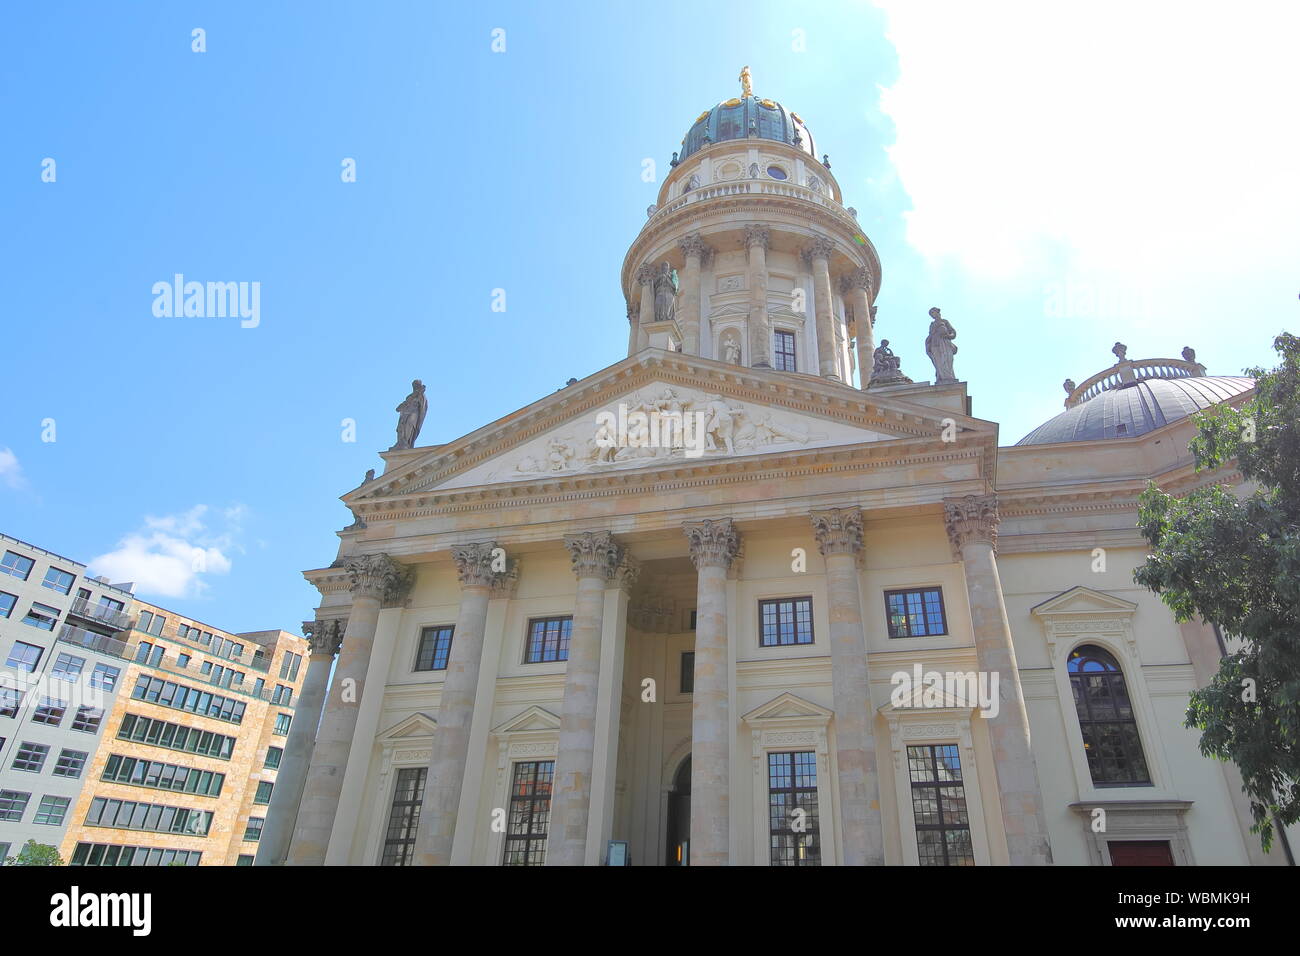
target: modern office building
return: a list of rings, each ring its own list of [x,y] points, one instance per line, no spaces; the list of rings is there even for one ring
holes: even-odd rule
[[[233,634],[135,598],[129,587],[86,576],[85,565],[0,534],[0,800],[0,853],[15,855],[28,840],[58,847],[62,858],[75,865],[252,865],[305,673],[306,640],[279,630]]]
[[[279,630],[234,634],[152,604],[135,601],[126,642],[121,691],[105,721],[102,745],[88,762],[85,787],[75,802],[61,854],[74,865],[252,865],[304,675],[305,639]]]
[[[1118,361],[1041,402],[1045,424],[1016,444],[1001,444],[996,422],[976,418],[967,386],[954,372],[953,326],[943,316],[875,316],[881,261],[802,117],[754,91],[744,70],[740,92],[693,119],[618,275],[629,321],[627,357],[472,432],[417,444],[427,405],[473,398],[411,389],[381,474],[342,496],[354,519],[308,578],[320,591],[304,696],[261,864],[702,865],[1287,864],[1295,826],[1262,853],[1236,768],[1201,756],[1196,732],[1182,726],[1189,695],[1217,670],[1224,643],[1210,624],[1181,622],[1132,576],[1148,551],[1137,525],[1138,497],[1150,479],[1169,491],[1242,480],[1230,467],[1199,474],[1188,448],[1196,410],[1250,400],[1250,378],[1209,375],[1194,355]],[[918,359],[924,341],[934,381],[912,381]],[[1070,357],[1042,355],[1071,374]]]
[[[0,859],[18,852],[28,840],[59,846],[72,820],[72,811],[88,775],[90,762],[104,736],[105,719],[122,689],[124,633],[129,623],[130,585],[119,586],[86,575],[85,565],[0,533],[0,781]]]

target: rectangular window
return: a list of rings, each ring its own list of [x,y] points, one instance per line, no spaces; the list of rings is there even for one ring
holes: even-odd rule
[[[165,649],[162,645],[154,647],[148,662],[150,666],[158,667],[161,663],[165,653]]]
[[[32,794],[11,790],[0,790],[0,821],[11,822],[21,822],[24,812]]]
[[[11,687],[0,687],[0,716],[7,717],[15,717],[23,701],[24,692]]]
[[[947,633],[944,606],[940,588],[919,588],[885,591],[888,633],[889,638],[943,635]]]
[[[680,693],[687,694],[693,693],[694,675],[694,666],[695,652],[682,652],[680,663]]]
[[[177,658],[177,663],[179,668],[187,668],[188,665],[191,659],[191,655],[184,653],[178,653]]]
[[[409,865],[415,844],[427,773],[426,767],[413,768],[402,768],[398,770],[392,805],[390,809],[381,862],[382,866],[400,866]]]
[[[61,826],[64,822],[70,803],[70,798],[50,795],[44,795],[34,816],[33,823],[46,825]]]
[[[530,620],[525,663],[567,661],[572,627],[572,616]]]
[[[198,866],[202,855],[201,851],[192,851],[78,842],[69,865],[77,866],[169,866],[175,863],[187,866]]]
[[[46,573],[41,586],[65,595],[69,595],[76,575],[50,566]]]
[[[259,841],[261,836],[264,822],[263,818],[250,817],[247,822],[246,828],[243,837],[243,841]]]
[[[279,676],[281,679],[296,680],[302,656],[291,652],[285,652],[282,658]]]
[[[67,749],[62,749],[52,773],[56,776],[76,779],[80,777],[89,755],[87,752]]]
[[[920,866],[974,866],[974,861],[958,747],[954,745],[907,746],[907,755]]]
[[[39,773],[42,769],[50,748],[46,745],[23,741],[20,746],[11,765],[12,769],[30,772]]]
[[[72,680],[76,680],[84,669],[85,659],[80,657],[65,653],[59,653],[54,664],[51,669],[51,676]]]
[[[454,626],[434,626],[423,628],[421,632],[415,667],[415,671],[446,670],[454,628]]]
[[[238,724],[242,722],[246,707],[244,702],[204,692],[182,685],[141,674],[132,693],[133,698]]]
[[[148,630],[151,635],[157,636],[161,635],[162,630],[166,623],[166,619],[163,615],[154,614]]]
[[[770,863],[774,866],[820,866],[820,850],[816,752],[768,753],[769,798]]]
[[[0,618],[9,618],[17,601],[17,596],[6,592],[0,591]]]
[[[59,726],[66,712],[67,706],[66,702],[44,698],[33,714],[32,722],[45,724],[53,726]]]
[[[33,602],[27,614],[23,619],[23,623],[44,630],[53,631],[60,612],[57,608],[35,602]]]
[[[287,735],[291,727],[292,715],[285,713],[279,713],[276,717],[273,730],[273,735]]]
[[[255,861],[255,856],[250,854],[242,854],[238,856],[236,866],[253,866]]]
[[[71,725],[71,730],[92,733],[97,733],[101,725],[103,717],[103,709],[80,705]]]
[[[264,767],[272,769],[279,769],[283,754],[283,748],[273,746],[268,748],[266,758],[264,763]]]
[[[135,658],[135,662],[144,664],[147,660],[150,652],[153,648],[153,644],[142,640],[137,646]]]
[[[11,551],[6,551],[0,562],[0,572],[8,574],[21,580],[27,580],[34,565],[33,560]]]
[[[292,706],[293,688],[283,685],[277,684],[272,699],[273,703],[286,706]]]
[[[253,804],[266,805],[270,803],[274,785],[274,782],[264,781],[260,781],[253,800]]]
[[[265,689],[265,679],[259,678],[255,680],[253,692],[254,696],[262,699]]]
[[[148,632],[153,616],[151,612],[142,610],[139,615],[136,625],[136,629],[142,632]]]
[[[778,330],[774,332],[774,369],[780,371],[797,371],[795,348],[795,335],[792,331]]]
[[[554,761],[527,761],[515,763],[509,801],[508,826],[505,841],[503,865],[526,866],[543,866],[545,859],[554,766]]]
[[[89,682],[90,686],[111,690],[115,689],[117,681],[120,675],[120,669],[106,664],[97,664],[93,671]]]
[[[811,596],[785,599],[759,601],[760,621],[760,646],[779,646],[813,644],[813,629]]]
[[[100,797],[96,797],[91,802],[85,821],[90,826],[143,830],[192,836],[208,836],[213,816],[212,812],[172,806]]]

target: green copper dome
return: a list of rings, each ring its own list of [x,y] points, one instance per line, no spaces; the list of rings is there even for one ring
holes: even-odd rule
[[[706,145],[729,140],[745,139],[750,136],[782,142],[800,149],[816,159],[816,154],[812,135],[799,116],[772,100],[753,96],[749,86],[749,73],[747,67],[741,74],[742,96],[720,103],[697,118],[684,137],[678,160],[684,159]]]

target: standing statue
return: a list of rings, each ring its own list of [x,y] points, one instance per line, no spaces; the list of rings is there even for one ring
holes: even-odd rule
[[[413,380],[412,391],[396,409],[399,415],[399,421],[397,427],[397,441],[389,450],[400,450],[413,448],[426,416],[428,404],[425,395],[425,387],[420,380]]]
[[[1196,358],[1195,351],[1190,347],[1184,347],[1181,354],[1184,361],[1192,364],[1196,364]]]
[[[741,350],[739,345],[734,338],[728,337],[724,343],[724,353],[725,361],[730,364],[740,364],[741,360]]]
[[[953,369],[953,359],[959,349],[953,343],[956,333],[948,321],[942,318],[939,307],[928,310],[932,320],[925,344],[926,351],[935,367],[936,375],[936,385],[949,384],[957,382]]]
[[[656,322],[672,321],[675,317],[675,309],[678,286],[678,278],[676,272],[666,260],[660,267],[653,280],[654,296],[654,314]]]
[[[1127,346],[1120,342],[1116,342],[1112,348],[1112,352],[1116,356],[1119,363],[1125,362],[1126,358]]]

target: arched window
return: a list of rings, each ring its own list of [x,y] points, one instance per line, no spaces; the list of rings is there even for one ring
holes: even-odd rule
[[[1094,786],[1125,786],[1150,785],[1151,781],[1131,703],[1122,671],[1112,654],[1094,644],[1075,648],[1068,659],[1068,670],[1089,769]]]

